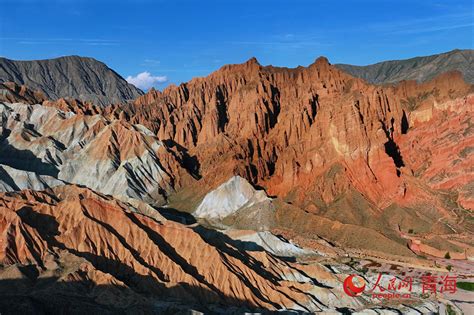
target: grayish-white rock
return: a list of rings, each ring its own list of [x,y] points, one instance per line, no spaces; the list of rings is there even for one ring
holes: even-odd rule
[[[37,173],[14,169],[14,168],[4,165],[0,165],[0,192],[6,192],[22,190],[26,189],[37,190],[43,190],[64,184],[64,182],[53,177],[46,175],[38,175]]]
[[[36,189],[47,187],[48,183],[57,184],[51,179],[82,185],[103,193],[120,197],[133,198],[153,204],[163,204],[167,193],[173,190],[174,174],[165,168],[172,164],[174,169],[180,169],[179,164],[152,132],[142,126],[129,124],[118,120],[108,120],[99,115],[89,116],[63,112],[55,108],[35,105],[0,103],[0,163],[18,171],[14,173],[9,169],[9,173],[19,177],[13,181],[20,183],[15,187],[11,181],[3,184],[5,190],[12,190],[29,188]],[[160,160],[164,155],[166,162]]]
[[[254,247],[260,247],[273,254],[282,257],[296,257],[314,254],[317,252],[308,249],[304,249],[295,244],[290,241],[283,238],[275,235],[269,231],[262,231],[256,232],[250,231],[247,233],[235,233],[231,230],[227,232],[229,236],[237,240],[241,241]],[[252,250],[252,247],[249,247],[244,249]]]
[[[249,208],[257,204],[269,201],[271,200],[264,191],[256,191],[253,187],[247,180],[239,176],[234,176],[226,182],[207,194],[202,201],[193,214],[197,217],[209,219],[222,219],[233,214],[242,209]]]

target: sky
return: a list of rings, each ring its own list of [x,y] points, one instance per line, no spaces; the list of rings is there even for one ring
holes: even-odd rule
[[[473,1],[439,0],[349,0],[345,1],[327,0],[156,0],[121,1],[59,0],[46,1],[32,0],[0,0],[0,56],[17,60],[47,59],[67,55],[89,56],[102,61],[131,82],[144,89],[152,86],[161,89],[170,84],[179,84],[197,76],[205,76],[226,64],[241,63],[255,56],[262,65],[293,67],[310,65],[318,56],[325,56],[333,63],[364,65],[386,60],[401,59],[444,52],[454,49],[473,49],[474,25]]]

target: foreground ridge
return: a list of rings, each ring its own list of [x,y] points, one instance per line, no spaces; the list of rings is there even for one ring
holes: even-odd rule
[[[28,191],[0,194],[0,226],[4,232],[1,236],[0,261],[4,267],[0,272],[0,306],[2,310],[23,310],[42,309],[46,312],[67,310],[73,307],[78,311],[99,311],[107,313],[134,309],[157,312],[170,312],[192,308],[197,310],[217,312],[227,309],[238,313],[244,310],[274,310],[283,309],[308,312],[328,310],[344,307],[363,309],[367,301],[351,298],[344,294],[339,284],[344,275],[338,275],[321,265],[306,266],[283,260],[257,247],[250,251],[240,248],[238,242],[221,233],[198,226],[185,226],[156,215],[152,219],[140,209],[89,190],[75,186],[62,186],[43,192]],[[434,310],[432,302],[416,302],[413,307]]]

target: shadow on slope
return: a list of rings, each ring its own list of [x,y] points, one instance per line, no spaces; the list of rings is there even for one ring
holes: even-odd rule
[[[30,150],[21,150],[16,148],[10,144],[3,141],[0,145],[0,164],[3,164],[19,170],[22,170],[36,173],[39,175],[48,175],[57,178],[59,171],[55,166],[44,162],[33,154]]]
[[[20,190],[20,189],[16,184],[13,178],[2,168],[1,163],[0,165],[0,181],[4,182],[5,184],[9,186],[14,190]]]
[[[64,266],[55,271],[62,277],[42,277],[41,272],[45,269],[40,253],[30,248],[37,265],[17,266],[25,278],[0,280],[0,314],[20,313],[29,314],[67,313],[130,313],[173,314],[180,313],[191,308],[206,313],[242,313],[250,311],[267,312],[248,301],[238,299],[223,292],[199,273],[198,269],[187,261],[158,233],[142,223],[131,214],[127,214],[130,220],[146,232],[148,236],[164,254],[175,262],[201,285],[191,285],[186,283],[172,284],[167,275],[157,268],[148,264],[143,258],[141,253],[126,244],[126,238],[122,236],[108,224],[97,219],[93,220],[118,238],[122,246],[126,247],[137,261],[148,270],[149,274],[140,274],[130,266],[117,259],[69,247],[57,240],[56,236],[60,235],[59,224],[53,216],[36,212],[33,208],[26,206],[16,211],[25,224],[33,227],[46,242],[49,250],[55,254],[60,265],[63,263],[61,259],[65,253],[75,255],[80,261],[94,266],[86,271],[76,267],[72,273],[64,274],[70,266]],[[244,251],[238,250],[234,240],[221,233],[197,226],[193,228],[205,241],[218,250],[241,261],[263,277],[277,285],[279,280],[276,276],[264,269],[263,265]],[[230,263],[226,263],[228,270],[238,276],[260,301],[279,309],[279,305],[269,300],[252,284],[251,280],[239,273]],[[94,277],[99,277],[99,282],[108,282],[113,283],[115,278],[124,284],[98,285],[93,281]],[[223,254],[222,259],[227,260]]]
[[[180,211],[174,208],[168,207],[160,207],[156,209],[162,216],[169,220],[180,223],[185,225],[189,225],[193,224],[197,222],[194,216],[189,213]]]
[[[63,280],[57,277],[49,277],[34,279],[23,278],[19,279],[6,279],[0,280],[0,311],[1,315],[14,314],[125,314],[192,314],[192,310],[202,312],[206,314],[242,314],[250,312],[272,313],[268,310],[249,306],[247,302],[227,296],[225,303],[197,298],[213,294],[205,288],[183,284],[164,289],[162,294],[156,294],[148,292],[138,292],[133,288],[117,284],[97,285],[84,274],[85,278],[81,280]]]
[[[202,177],[200,173],[200,164],[198,158],[189,154],[187,149],[174,141],[170,139],[162,140],[169,149],[169,151],[175,158],[180,164],[182,167],[186,169],[191,176],[196,179],[200,179]]]

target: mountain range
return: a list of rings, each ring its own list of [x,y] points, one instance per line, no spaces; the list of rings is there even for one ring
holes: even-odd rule
[[[4,58],[0,58],[0,82],[13,82],[19,85],[26,85],[33,91],[41,91],[49,100],[55,100],[61,98],[75,98],[103,106],[115,103],[121,103],[135,99],[144,93],[140,90],[128,83],[121,76],[101,62],[91,58],[76,56],[66,56],[53,59],[28,61],[17,61]],[[338,68],[352,75],[363,79],[370,83],[377,84],[394,83],[406,80],[416,80],[420,82],[425,82],[444,72],[453,71],[461,71],[466,82],[474,83],[474,50],[455,50],[445,53],[430,56],[399,60],[388,61],[366,66],[359,66],[344,64],[335,64]]]
[[[377,84],[395,83],[404,80],[415,80],[419,82],[424,82],[430,80],[444,72],[457,70],[461,72],[466,82],[470,83],[474,83],[474,50],[470,49],[462,50],[457,49],[452,51],[440,54],[428,56],[417,57],[404,60],[397,60],[387,61],[365,66],[359,66],[344,64],[336,64],[335,66],[352,75],[363,79],[370,83]]]
[[[385,286],[390,280],[387,270],[401,279],[408,276],[415,277],[414,287],[421,292],[419,278],[424,274],[444,276],[448,269],[459,277],[468,273],[474,256],[473,229],[474,193],[473,123],[474,87],[469,81],[473,63],[466,62],[473,51],[456,51],[413,61],[388,62],[376,70],[364,68],[353,75],[341,65],[331,65],[328,59],[320,56],[309,67],[285,68],[261,65],[254,57],[241,64],[227,65],[205,77],[160,90],[152,89],[130,101],[100,103],[71,95],[50,97],[43,87],[31,87],[23,81],[0,83],[0,213],[0,311],[20,310],[25,313],[79,310],[106,313],[141,311],[145,313],[181,313],[191,309],[206,313],[231,313],[281,311],[305,312],[418,313],[438,312],[447,305],[463,311],[471,305],[461,296],[415,296],[407,302],[394,303],[368,295],[352,297],[344,293],[343,284],[348,275],[359,274],[370,287],[374,286],[380,273]],[[75,89],[90,83],[78,76]],[[110,77],[97,77],[108,87]]]
[[[91,58],[75,56],[67,56],[47,60],[17,61],[4,58],[0,58],[0,82],[14,82],[20,85],[25,85],[34,91],[38,90],[45,94],[45,96],[52,100],[69,97],[92,102],[98,105],[108,105],[114,103],[120,103],[132,100],[144,93],[134,86],[125,81],[122,77],[103,63]]]

